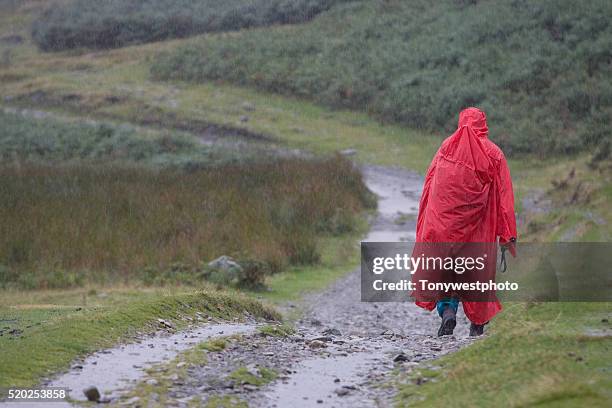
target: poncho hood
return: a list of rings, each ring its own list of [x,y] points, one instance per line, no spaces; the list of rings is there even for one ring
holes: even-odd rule
[[[477,108],[473,107],[468,108],[460,112],[458,126],[458,130],[465,126],[470,127],[476,135],[476,136],[485,138],[488,137],[488,128],[485,113]]]

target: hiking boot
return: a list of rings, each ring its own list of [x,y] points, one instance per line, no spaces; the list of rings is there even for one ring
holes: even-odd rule
[[[438,337],[448,335],[452,335],[454,329],[456,325],[456,311],[452,308],[447,306],[444,310],[442,317],[442,321],[438,331]]]
[[[483,335],[484,331],[484,326],[487,324],[477,324],[471,323],[470,327],[470,331],[469,335],[473,337]]]

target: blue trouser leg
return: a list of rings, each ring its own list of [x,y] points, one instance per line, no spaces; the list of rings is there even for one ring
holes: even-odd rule
[[[441,318],[443,314],[443,313],[447,306],[452,308],[455,312],[456,313],[458,309],[459,300],[456,298],[444,298],[446,299],[442,299],[437,302],[436,307],[438,313]]]

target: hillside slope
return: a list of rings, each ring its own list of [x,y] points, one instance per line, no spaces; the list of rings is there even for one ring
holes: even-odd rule
[[[541,155],[556,153],[563,154],[591,148],[610,138],[606,123],[612,112],[612,28],[608,23],[612,17],[612,3],[604,0],[589,0],[578,4],[571,1],[501,1],[389,1],[355,2],[337,5],[307,25],[253,30],[232,35],[199,38],[157,60],[152,69],[155,78],[195,81],[222,80],[285,94],[297,95],[331,106],[365,110],[383,120],[431,130],[454,129],[459,109],[473,105],[481,107],[489,114],[492,138],[507,152],[535,152]]]

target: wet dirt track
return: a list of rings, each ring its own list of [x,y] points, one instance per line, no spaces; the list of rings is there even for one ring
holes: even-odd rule
[[[468,323],[463,314],[459,314],[455,336],[436,338],[439,320],[434,314],[426,312],[409,303],[366,303],[360,301],[360,281],[359,270],[355,270],[323,292],[306,297],[300,305],[304,312],[296,324],[296,333],[284,338],[265,336],[258,334],[231,341],[225,350],[210,354],[206,365],[190,367],[189,377],[172,386],[168,393],[176,406],[186,406],[194,397],[205,401],[211,397],[232,397],[247,402],[250,407],[353,407],[392,406],[395,394],[392,370],[400,367],[407,370],[425,360],[431,360],[469,344]],[[369,188],[379,196],[379,213],[366,240],[380,241],[413,240],[418,203],[422,181],[421,177],[408,171],[381,167],[365,167],[364,172]],[[231,373],[241,367],[256,375],[260,367],[271,369],[280,374],[277,379],[262,387],[241,383],[231,378]],[[393,362],[399,354],[404,361]]]

